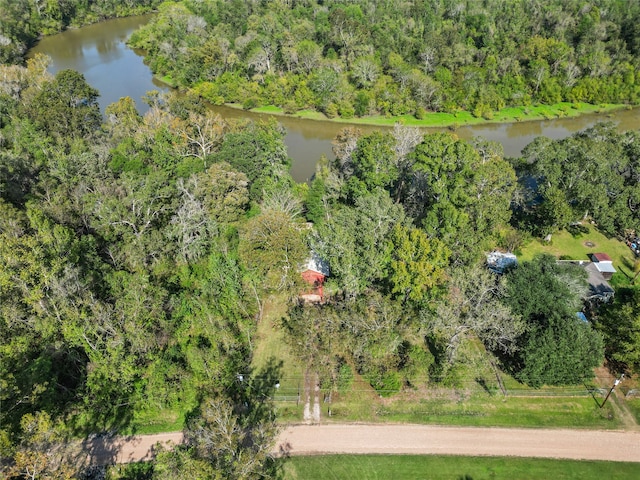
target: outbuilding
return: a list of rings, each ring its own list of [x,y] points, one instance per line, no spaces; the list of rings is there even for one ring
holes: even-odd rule
[[[310,289],[304,292],[301,296],[305,301],[314,302],[322,301],[323,297],[323,286],[326,279],[330,273],[329,266],[327,262],[318,256],[316,252],[312,252],[310,257],[301,273],[301,275],[304,281],[312,287]]]
[[[613,273],[616,273],[616,269],[613,267],[612,260],[606,253],[592,253],[591,257],[593,264],[597,270],[597,271],[601,273],[604,279],[608,281],[611,280]]]

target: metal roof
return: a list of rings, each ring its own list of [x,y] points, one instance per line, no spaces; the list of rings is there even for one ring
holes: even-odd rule
[[[610,262],[594,262],[593,264],[599,272],[606,273],[616,273],[616,270]]]
[[[308,260],[305,270],[310,270],[314,272],[320,273],[325,276],[330,276],[330,271],[328,262],[320,257],[315,251],[311,251],[311,256]]]
[[[591,256],[594,262],[612,262],[611,258],[608,254],[604,253],[592,253]]]

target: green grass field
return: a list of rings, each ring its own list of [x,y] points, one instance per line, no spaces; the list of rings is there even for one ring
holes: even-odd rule
[[[636,396],[625,400],[629,408],[635,417],[639,425],[640,423],[640,396]]]
[[[600,232],[592,225],[586,222],[570,231],[564,230],[553,234],[550,244],[540,239],[534,239],[518,251],[518,260],[523,261],[531,260],[536,254],[543,253],[550,254],[558,258],[590,261],[588,254],[593,253],[606,253],[612,258],[614,267],[619,271],[613,275],[612,282],[613,286],[628,286],[632,277],[634,254],[625,243],[615,238],[609,238]]]
[[[462,111],[455,113],[427,113],[423,119],[418,119],[413,115],[356,117],[348,119],[338,118],[330,119],[320,112],[313,110],[301,110],[290,116],[308,119],[331,121],[342,123],[381,126],[392,126],[399,122],[407,126],[428,127],[448,127],[455,128],[465,125],[473,125],[489,123],[508,123],[537,120],[548,120],[558,118],[573,117],[584,114],[607,112],[627,107],[625,105],[611,104],[594,105],[583,103],[572,103],[564,102],[552,105],[545,105],[514,107],[505,108],[486,117],[475,117],[470,112]],[[251,109],[252,112],[276,115],[285,115],[282,108],[271,105]],[[230,105],[241,109],[241,105]]]
[[[564,257],[577,260],[589,260],[588,253],[606,252],[612,258],[614,265],[627,264],[633,260],[633,254],[627,245],[615,238],[609,238],[602,234],[593,225],[585,223],[571,232],[564,230],[553,234],[550,244],[536,238],[521,249],[521,254],[517,256],[523,260],[531,260],[537,253],[547,253],[559,257]]]
[[[292,354],[285,341],[283,332],[278,326],[281,318],[286,314],[286,303],[283,297],[273,296],[266,302],[263,317],[259,323],[254,341],[255,345],[254,354],[252,361],[252,368],[257,371],[264,367],[273,359],[282,363],[280,382],[280,387],[276,393],[276,399],[281,398],[293,399],[297,396],[298,390],[303,383],[304,368]]]
[[[487,480],[542,479],[566,480],[570,479],[591,480],[633,479],[639,476],[640,466],[636,463],[593,461],[583,461],[498,457],[423,456],[391,455],[328,455],[330,456],[291,457],[284,466],[285,480],[348,480],[352,479],[365,480],[414,480],[419,479],[440,480]]]
[[[389,422],[473,426],[528,427],[610,429],[619,428],[621,424],[609,404],[601,409],[596,400],[603,401],[600,397],[584,396],[536,396],[534,391],[531,396],[523,396],[504,397],[500,394],[490,394],[477,392],[462,392],[451,389],[434,389],[420,393],[404,392],[388,399],[380,399],[371,392],[355,390],[346,396],[336,398],[331,406],[332,416],[327,415],[329,404],[323,404],[323,422]],[[295,422],[302,419],[302,405],[297,405],[293,402],[278,402],[279,415],[282,420]]]

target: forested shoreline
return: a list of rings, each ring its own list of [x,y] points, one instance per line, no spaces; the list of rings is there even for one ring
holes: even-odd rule
[[[312,182],[298,184],[291,178],[283,128],[274,120],[258,122],[224,120],[207,109],[197,90],[187,95],[147,93],[148,111],[140,116],[131,97],[110,105],[101,117],[96,92],[77,71],[64,70],[50,76],[47,57],[35,56],[22,65],[0,65],[0,388],[0,453],[5,476],[20,479],[36,473],[43,478],[76,478],[83,464],[72,452],[53,447],[67,439],[105,431],[131,433],[149,418],[174,415],[173,424],[185,428],[186,445],[160,454],[139,478],[261,478],[279,475],[281,463],[269,454],[278,428],[273,397],[282,366],[275,361],[256,371],[252,363],[258,326],[270,304],[280,302],[286,306],[277,327],[295,358],[317,377],[321,391],[329,396],[349,389],[356,377],[382,398],[425,386],[457,388],[471,351],[481,351],[500,371],[529,388],[587,382],[605,358],[620,371],[640,372],[640,291],[630,278],[610,305],[590,309],[591,323],[575,317],[585,306],[587,287],[584,269],[541,255],[497,276],[486,268],[486,251],[520,251],[529,241],[589,221],[609,236],[623,238],[640,230],[640,131],[618,133],[612,124],[601,124],[563,140],[537,139],[516,159],[505,158],[500,144],[481,139],[465,142],[450,133],[427,134],[404,126],[365,134],[354,128],[343,129],[334,141],[335,160],[320,159]],[[252,9],[271,8],[286,18],[287,12],[302,12],[315,2],[231,2],[166,3],[142,38],[176,15],[197,30],[182,30],[203,40],[212,16],[203,23],[186,9]],[[308,305],[298,299],[305,286],[300,273],[313,251],[330,267],[323,303]],[[199,48],[186,42],[174,61]],[[338,49],[335,62],[357,62]],[[245,22],[243,15],[227,15],[227,21]],[[354,14],[357,2],[338,8]],[[177,47],[157,39],[162,51]],[[376,2],[383,13],[393,4]],[[465,9],[449,20],[465,18]]]
[[[213,104],[234,103],[249,109],[273,104],[289,114],[310,108],[331,117],[349,118],[373,115],[399,116],[409,114],[421,119],[429,112],[471,112],[474,117],[491,119],[495,112],[505,107],[569,102],[638,104],[640,89],[637,73],[639,57],[636,31],[640,14],[639,6],[625,1],[598,1],[587,4],[575,1],[522,2],[506,0],[483,2],[402,2],[361,0],[353,2],[303,0],[263,2],[165,2],[152,22],[131,37],[131,45],[145,50],[153,72],[182,88],[190,88]]]

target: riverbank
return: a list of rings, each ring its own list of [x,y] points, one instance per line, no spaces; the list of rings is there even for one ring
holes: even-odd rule
[[[291,114],[287,113],[280,107],[271,105],[247,109],[238,103],[225,103],[224,105],[233,109],[259,114],[263,114],[298,119],[368,126],[392,127],[399,123],[406,126],[426,128],[448,128],[454,131],[461,127],[495,124],[502,124],[570,118],[591,114],[605,114],[619,110],[631,109],[635,106],[623,104],[599,104],[595,105],[583,102],[562,102],[550,105],[533,105],[504,108],[496,112],[489,112],[481,116],[474,116],[471,112],[463,111],[452,113],[437,112],[427,113],[420,119],[412,115],[387,116],[379,115],[346,118],[342,117],[329,117],[321,112],[311,109],[301,110]],[[173,89],[184,91],[169,75],[161,76],[155,75],[154,78]]]
[[[630,105],[618,104],[603,104],[593,105],[585,103],[575,103],[564,102],[551,105],[509,107],[482,117],[475,117],[471,112],[463,111],[455,113],[446,113],[436,112],[426,114],[423,119],[419,119],[412,115],[390,116],[375,116],[344,118],[337,117],[330,118],[320,112],[313,110],[304,110],[291,114],[286,114],[280,107],[268,106],[249,109],[250,112],[310,120],[328,121],[337,123],[392,127],[398,123],[408,126],[428,128],[449,128],[453,130],[465,126],[491,124],[501,124],[558,119],[565,118],[572,118],[587,114],[604,114],[615,111],[634,108]],[[225,104],[232,108],[243,109],[241,104]]]
[[[283,108],[273,105],[264,106],[248,109],[239,103],[223,103],[228,107],[257,114],[264,114],[299,119],[368,126],[392,127],[399,123],[406,126],[429,128],[448,128],[456,131],[459,127],[495,124],[506,124],[533,121],[539,121],[577,117],[590,114],[605,114],[619,110],[631,109],[635,106],[624,104],[599,104],[595,105],[583,102],[561,102],[550,105],[534,105],[511,107],[507,107],[495,112],[488,112],[481,116],[477,116],[467,111],[461,111],[453,113],[435,112],[425,113],[423,118],[417,118],[411,114],[395,116],[374,115],[362,117],[330,117],[321,112],[311,109],[301,110],[292,114],[286,113]],[[182,88],[168,75],[162,76],[154,75],[155,79],[173,89],[184,91],[191,90]]]

